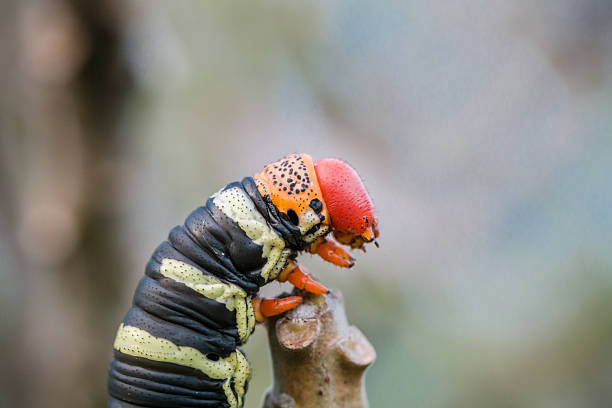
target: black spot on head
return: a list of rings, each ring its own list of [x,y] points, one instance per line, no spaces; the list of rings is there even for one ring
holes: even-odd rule
[[[315,198],[310,202],[309,206],[317,213],[317,214],[321,212],[323,208],[322,202],[319,199]]]
[[[293,209],[289,209],[287,212],[287,214],[291,223],[297,226],[299,224],[299,220],[298,216],[294,210]],[[291,194],[290,192],[289,194]]]
[[[221,357],[217,354],[213,353],[210,353],[206,355],[207,359],[211,361],[218,361],[220,358]]]

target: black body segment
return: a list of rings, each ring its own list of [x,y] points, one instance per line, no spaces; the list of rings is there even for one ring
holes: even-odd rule
[[[175,262],[195,268],[204,275],[216,279],[220,286],[235,285],[243,291],[247,312],[252,297],[266,281],[260,274],[266,262],[262,246],[249,238],[240,225],[217,207],[213,195],[204,206],[196,209],[186,219],[184,225],[172,229],[167,240],[159,245],[152,255],[135,293],[132,306],[122,326],[144,331],[155,338],[167,340],[180,349],[193,349],[205,356],[212,365],[220,359],[231,359],[239,353],[238,347],[246,338],[240,335],[237,320],[237,306],[229,307],[226,299],[207,296],[185,283],[163,274],[164,262]],[[132,355],[115,349],[115,356],[109,372],[109,391],[111,398],[107,408],[162,407],[232,407],[228,394],[228,385],[224,379],[213,379],[203,371],[189,366]],[[297,250],[300,246],[299,229],[279,215],[272,204],[260,196],[253,180],[249,177],[240,182],[229,184],[226,188],[240,188],[251,202],[265,219],[272,231],[282,238],[288,248]],[[231,391],[236,401],[243,401],[234,379],[231,379]]]
[[[147,359],[130,356],[116,351],[109,375],[109,391],[111,395],[122,399],[109,402],[108,407],[130,407],[130,405],[120,405],[127,402],[140,407],[229,407],[222,388],[222,381],[212,379],[205,374],[198,370],[174,364],[152,361]]]

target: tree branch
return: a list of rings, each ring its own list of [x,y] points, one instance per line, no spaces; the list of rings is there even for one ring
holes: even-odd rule
[[[344,408],[363,408],[368,406],[365,389],[364,374],[366,369],[375,360],[375,350],[358,328],[348,324],[341,293],[335,290],[326,295],[307,295],[301,305],[285,314],[271,319],[266,322],[272,358],[274,375],[274,385],[266,392],[263,408],[309,408],[313,407]]]

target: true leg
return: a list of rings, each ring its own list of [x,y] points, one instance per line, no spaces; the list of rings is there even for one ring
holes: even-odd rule
[[[292,296],[284,298],[262,298],[255,296],[252,300],[256,321],[260,323],[264,322],[266,318],[280,314],[296,307],[302,302],[303,298],[300,296]]]
[[[328,289],[323,285],[312,278],[306,268],[298,264],[293,260],[289,258],[288,264],[279,275],[278,280],[282,282],[288,281],[299,289],[305,290],[308,292],[316,294],[324,294],[328,292]]]
[[[333,240],[326,238],[322,238],[322,239],[312,244],[309,250],[311,253],[315,253],[326,261],[341,267],[351,268],[354,264],[354,258],[337,243]]]

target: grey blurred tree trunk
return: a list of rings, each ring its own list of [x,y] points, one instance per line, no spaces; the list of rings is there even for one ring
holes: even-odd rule
[[[3,326],[2,340],[3,360],[3,372],[8,373],[0,405],[31,407],[101,407],[106,399],[105,378],[109,355],[99,355],[99,343],[111,344],[114,322],[109,322],[108,298],[116,289],[124,270],[118,258],[120,254],[117,223],[121,159],[118,147],[117,126],[125,99],[133,87],[121,48],[123,27],[127,17],[117,2],[52,0],[45,1],[9,2],[0,6],[6,27],[2,41],[2,57],[6,64],[0,74],[5,91],[2,97],[0,192],[3,196],[0,215],[7,252],[2,278],[3,292],[11,292],[2,305],[18,316]]]

